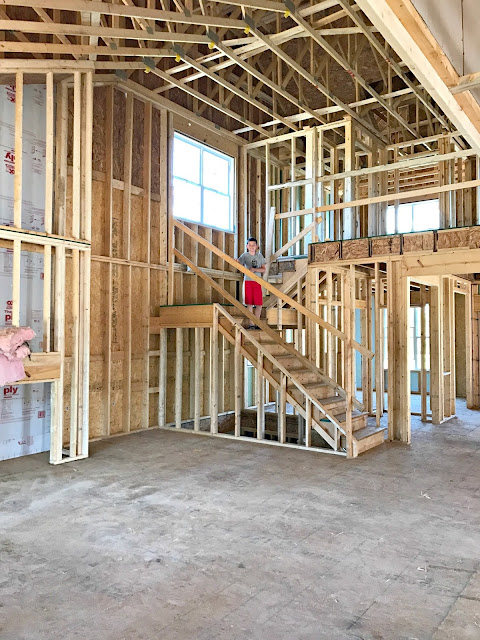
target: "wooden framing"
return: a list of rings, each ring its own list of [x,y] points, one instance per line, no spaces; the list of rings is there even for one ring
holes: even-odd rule
[[[297,9],[290,1],[213,2],[208,12],[154,9],[152,4],[47,0],[31,0],[38,20],[23,20],[23,0],[11,0],[0,13],[0,26],[5,32],[0,72],[3,84],[16,85],[13,227],[0,226],[0,243],[12,251],[12,323],[20,324],[22,252],[39,251],[44,257],[43,330],[44,353],[34,354],[30,381],[52,381],[52,464],[87,457],[89,440],[158,427],[194,431],[224,437],[246,438],[247,400],[257,413],[249,428],[255,441],[326,451],[351,457],[383,441],[385,424],[389,440],[411,442],[408,321],[410,307],[421,306],[420,418],[437,424],[455,414],[455,295],[465,299],[466,405],[480,407],[478,320],[473,275],[480,272],[480,146],[478,112],[467,92],[479,83],[476,75],[458,79],[418,19],[409,0],[398,7],[393,0],[328,1]],[[229,154],[237,163],[235,233],[173,218],[173,137],[175,130]],[[25,87],[32,82],[46,85],[45,231],[33,233],[23,219],[22,188],[26,180],[24,122]],[[250,233],[256,235],[269,262],[265,279],[252,276],[270,294],[261,336],[245,331],[238,301],[239,285],[246,270],[235,261]],[[439,198],[443,231],[386,237],[388,205],[395,206],[395,231],[401,228],[401,203]],[[364,45],[375,51],[379,90],[357,73]],[[338,98],[329,59],[339,64],[352,87],[349,99]],[[321,379],[332,395],[318,398],[309,386]],[[299,375],[284,364],[290,357],[301,367]],[[61,11],[82,14],[65,23]],[[289,260],[296,263],[290,274],[281,268]],[[299,45],[297,60],[290,53],[295,39]],[[343,415],[331,409],[341,397]],[[407,88],[392,91],[399,77]],[[423,86],[410,79],[412,70]],[[403,59],[392,56],[391,45]]]

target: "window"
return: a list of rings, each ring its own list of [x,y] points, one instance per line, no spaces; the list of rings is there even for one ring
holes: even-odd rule
[[[420,307],[409,307],[409,370],[421,370],[421,313],[422,311]],[[425,305],[425,325],[426,359],[426,370],[428,371],[430,367],[430,347],[429,324],[429,304]],[[388,342],[387,315],[386,310],[384,310],[384,367],[388,369]]]
[[[438,200],[428,200],[419,202],[400,204],[398,208],[398,214],[397,229],[395,229],[395,206],[389,206],[387,210],[386,229],[386,234],[403,233],[408,233],[414,231],[424,231],[428,230],[439,229],[440,225],[440,213]]]
[[[233,196],[234,159],[207,146],[175,132],[173,150],[173,213],[175,217],[229,231],[234,231],[233,212],[234,214]]]

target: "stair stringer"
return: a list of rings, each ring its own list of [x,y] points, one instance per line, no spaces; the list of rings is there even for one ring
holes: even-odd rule
[[[271,364],[276,366],[279,370],[284,372],[295,384],[295,388],[317,408],[344,436],[346,433],[342,425],[330,411],[325,407],[321,403],[318,399],[314,398],[302,384],[295,379],[295,375],[283,366],[270,354],[265,357]],[[247,358],[256,369],[258,368],[257,355],[256,351],[259,347],[264,353],[266,353],[261,344],[252,337],[250,339],[252,346],[255,351],[251,352],[245,345],[241,344],[241,352],[243,356]],[[312,427],[317,431],[334,450],[338,450],[338,443],[334,435],[330,434],[312,415]],[[288,401],[300,414],[303,418],[307,418],[305,409],[292,394],[287,388],[286,396]],[[274,371],[264,367],[263,374],[276,390],[280,390],[280,381],[275,375]],[[231,344],[235,343],[234,336],[226,329],[219,324],[219,329]],[[319,371],[319,379],[324,384],[324,377]],[[339,387],[334,383],[336,388],[332,387],[332,391],[336,391]]]

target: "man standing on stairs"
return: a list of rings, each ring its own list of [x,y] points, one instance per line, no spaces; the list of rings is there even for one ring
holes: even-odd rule
[[[266,269],[266,261],[264,257],[258,250],[258,244],[256,238],[250,237],[247,242],[247,251],[240,256],[237,260],[240,264],[256,274],[263,274]],[[244,280],[244,303],[250,312],[254,313],[257,318],[260,318],[263,304],[262,288],[260,284],[254,281],[245,273]],[[247,329],[259,328],[252,324]]]

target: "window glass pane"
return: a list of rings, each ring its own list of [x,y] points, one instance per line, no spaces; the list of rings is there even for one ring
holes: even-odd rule
[[[216,152],[200,142],[194,141],[181,134],[175,133],[173,149],[173,180],[174,184],[173,215],[182,218],[210,226],[214,226],[229,231],[233,231],[233,214],[234,208],[232,190],[232,183],[234,167],[234,159],[220,152]]]
[[[413,231],[419,231],[437,229],[439,228],[440,219],[439,202],[438,200],[432,200],[415,203],[414,208]]]
[[[221,192],[225,194],[229,194],[229,166],[231,161],[229,159],[220,157],[217,155],[203,150],[203,175],[202,182],[204,186]]]
[[[223,229],[228,229],[231,227],[230,222],[230,198],[206,189],[204,190],[203,207],[203,222],[207,225],[214,226]]]
[[[174,177],[173,184],[173,201],[174,203],[173,210],[174,217],[186,219],[196,222],[201,222],[201,187]]]
[[[175,177],[180,177],[195,183],[200,184],[200,157],[201,151],[199,147],[179,137],[175,136],[173,150],[173,173]]]
[[[404,204],[398,206],[398,233],[407,233],[412,231],[412,204]]]
[[[389,206],[387,209],[386,222],[386,233],[389,234],[394,234],[395,232],[395,210],[393,206]]]

